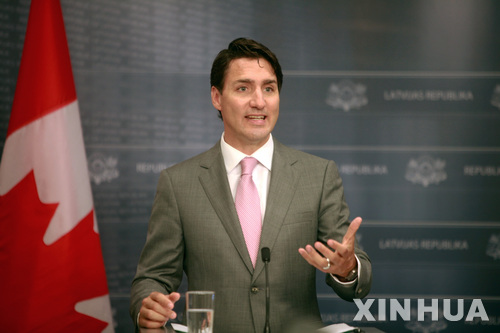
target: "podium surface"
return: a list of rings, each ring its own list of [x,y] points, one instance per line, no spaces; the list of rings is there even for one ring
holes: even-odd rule
[[[140,328],[140,333],[174,333],[176,332],[171,326],[167,324],[166,327],[159,328],[153,329]],[[383,333],[385,332],[380,330],[374,327],[358,327],[365,333]]]

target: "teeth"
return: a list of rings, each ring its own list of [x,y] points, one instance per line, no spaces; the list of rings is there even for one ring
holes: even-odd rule
[[[248,118],[253,119],[260,119],[262,120],[266,117],[263,116],[248,116]]]

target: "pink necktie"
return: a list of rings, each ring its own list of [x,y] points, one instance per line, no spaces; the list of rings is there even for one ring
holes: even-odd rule
[[[262,224],[261,217],[260,200],[257,189],[252,178],[252,172],[258,162],[255,158],[247,157],[240,161],[242,171],[239,186],[238,184],[235,200],[235,204],[248,251],[254,267],[257,259],[260,242]]]

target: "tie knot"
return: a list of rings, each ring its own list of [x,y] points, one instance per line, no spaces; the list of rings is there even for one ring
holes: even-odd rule
[[[253,170],[258,163],[258,160],[252,157],[245,157],[245,158],[241,160],[240,165],[241,165],[242,173],[240,174],[245,175],[252,174]]]

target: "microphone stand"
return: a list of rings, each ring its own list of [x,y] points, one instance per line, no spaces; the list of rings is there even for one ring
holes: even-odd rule
[[[262,258],[264,262],[265,268],[266,287],[265,291],[266,297],[266,319],[265,324],[264,333],[270,333],[270,324],[269,320],[270,310],[270,292],[269,279],[268,268],[268,264],[270,261],[270,252],[269,248],[265,247],[266,248],[262,248]]]

